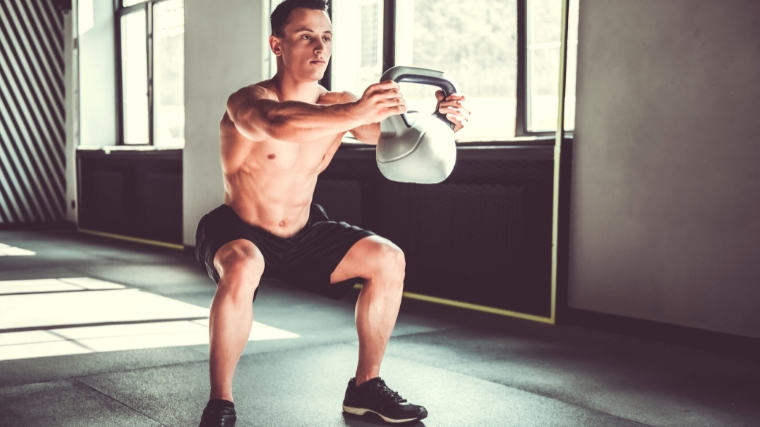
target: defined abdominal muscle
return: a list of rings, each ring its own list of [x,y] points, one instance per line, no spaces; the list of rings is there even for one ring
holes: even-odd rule
[[[296,233],[306,224],[316,182],[317,172],[306,176],[299,174],[291,174],[279,172],[249,174],[241,172],[230,176],[225,176],[225,203],[231,207],[244,222],[261,227],[280,237],[288,237]]]

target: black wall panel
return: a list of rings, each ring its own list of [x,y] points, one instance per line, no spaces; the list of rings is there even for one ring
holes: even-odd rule
[[[0,225],[53,222],[61,220],[65,213],[64,100],[63,19],[50,0],[0,1]]]
[[[79,228],[176,244],[182,244],[182,150],[162,150],[145,152],[125,150],[114,150],[109,153],[103,150],[78,150],[77,157],[79,212]]]
[[[371,230],[397,244],[405,253],[407,264],[405,287],[406,291],[547,317],[551,316],[551,255],[553,163],[553,147],[481,149],[460,147],[456,166],[451,176],[442,183],[434,185],[405,184],[388,181],[379,172],[375,163],[374,148],[345,147],[338,151],[330,166],[321,174],[313,201],[322,205],[331,219],[345,221]]]

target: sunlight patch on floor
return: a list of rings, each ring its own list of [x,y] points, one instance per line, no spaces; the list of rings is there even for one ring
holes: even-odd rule
[[[42,330],[20,332],[0,333],[0,360],[10,360],[67,355],[109,352],[197,345],[208,345],[208,326],[196,321],[177,321],[73,328]],[[296,334],[253,321],[249,341],[256,341],[299,338]]]
[[[0,281],[0,360],[7,360],[68,355],[208,344],[208,309],[136,289],[129,289],[119,284],[88,278],[62,278],[53,279]],[[249,341],[299,338],[296,334],[253,321]]]
[[[59,292],[76,291],[116,289],[124,289],[126,286],[100,280],[84,277],[76,278],[45,279],[23,280],[16,280],[0,281],[0,295],[27,293],[38,293]]]
[[[0,256],[32,256],[36,255],[35,252],[15,247],[5,244],[0,243]]]

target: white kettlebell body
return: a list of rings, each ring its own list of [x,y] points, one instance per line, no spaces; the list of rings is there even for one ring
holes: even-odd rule
[[[389,180],[408,183],[435,184],[444,181],[451,173],[456,162],[456,144],[454,139],[453,126],[444,116],[435,112],[434,115],[412,113],[390,116],[381,122],[381,136],[376,149],[376,160],[381,173]],[[380,81],[394,80],[398,82],[407,81],[434,85],[442,88],[445,97],[456,91],[456,83],[450,77],[439,71],[410,67],[395,67],[387,70]]]

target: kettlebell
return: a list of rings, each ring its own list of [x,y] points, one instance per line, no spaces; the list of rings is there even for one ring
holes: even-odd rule
[[[428,184],[440,183],[450,175],[456,162],[456,145],[453,131],[455,124],[449,121],[444,114],[435,111],[432,115],[410,112],[403,114],[390,116],[381,122],[381,135],[376,148],[376,160],[381,173],[389,180],[398,182]],[[381,76],[381,81],[409,82],[437,86],[443,91],[444,99],[457,91],[457,85],[454,79],[444,72],[416,67],[397,66],[389,69]]]

